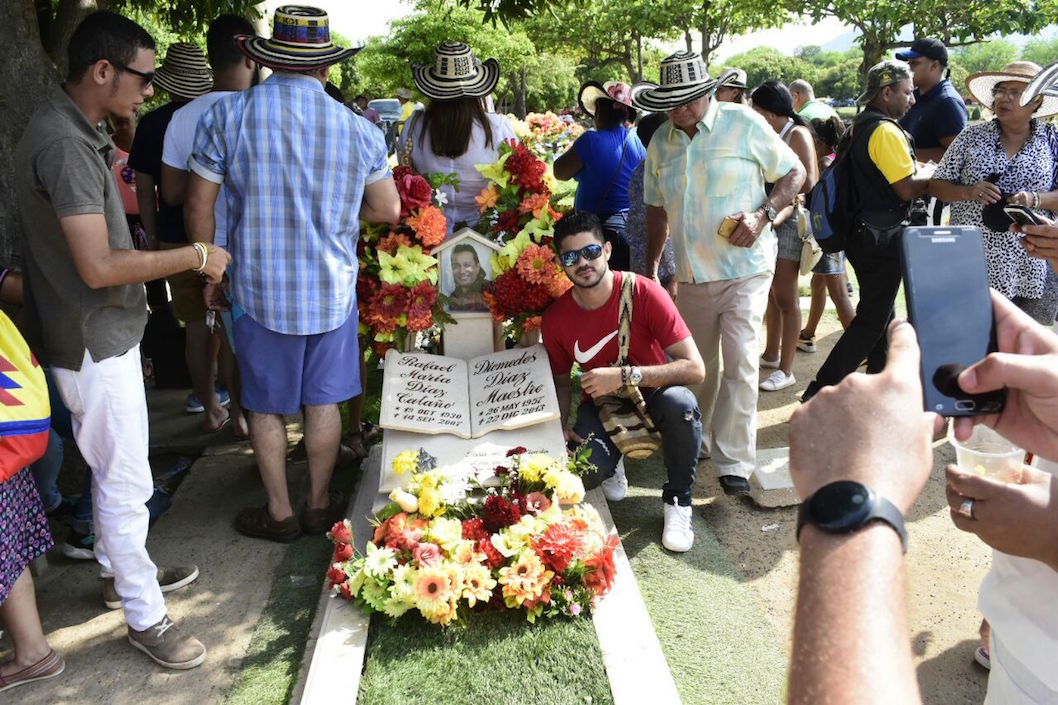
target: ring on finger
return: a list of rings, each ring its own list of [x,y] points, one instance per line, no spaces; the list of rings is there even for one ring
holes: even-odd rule
[[[960,504],[957,512],[967,518],[972,520],[975,519],[973,512],[975,500],[972,498],[964,498]]]

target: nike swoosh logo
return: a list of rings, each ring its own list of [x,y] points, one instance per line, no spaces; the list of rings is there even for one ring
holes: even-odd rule
[[[579,340],[575,341],[574,352],[574,356],[577,362],[582,365],[586,364],[592,360],[612,338],[618,335],[618,331],[616,330],[601,339],[594,345],[587,350],[582,352],[579,347]]]

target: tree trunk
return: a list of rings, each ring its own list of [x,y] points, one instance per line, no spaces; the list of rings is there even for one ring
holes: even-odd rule
[[[98,9],[105,9],[107,5],[106,0],[59,0],[56,12],[47,32],[47,43],[45,47],[53,62],[59,69],[61,76],[66,74],[66,51],[69,39],[76,27],[87,14]]]
[[[643,68],[642,45],[642,38],[639,32],[635,31],[636,45],[636,52],[637,56],[636,71],[633,78],[635,83],[643,81]]]
[[[693,40],[689,29],[685,29],[685,37],[686,49],[689,53],[693,51]]]
[[[0,146],[0,266],[12,265],[21,270],[21,224],[15,186],[14,150],[25,126],[39,103],[59,81],[59,76],[42,47],[38,28],[37,9],[34,0],[16,0],[7,4],[14,10],[0,26]]]

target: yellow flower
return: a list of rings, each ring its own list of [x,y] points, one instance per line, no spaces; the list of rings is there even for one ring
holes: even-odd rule
[[[462,597],[467,600],[470,607],[474,607],[477,602],[488,602],[491,598],[493,588],[497,585],[496,580],[492,578],[490,570],[484,565],[477,563],[468,565],[464,572],[464,585],[462,593]]]
[[[475,165],[475,169],[486,179],[494,182],[501,189],[507,187],[509,176],[505,169],[505,164],[507,160],[512,152],[509,152],[492,164],[483,164]]]
[[[552,468],[544,474],[544,481],[548,488],[553,490],[554,496],[560,503],[575,504],[583,501],[585,491],[581,478],[566,470],[557,468]]]
[[[506,605],[510,608],[521,607],[524,602],[538,599],[554,575],[552,571],[546,569],[534,551],[530,550],[524,550],[514,565],[501,568],[500,572],[499,584],[503,585],[503,594]]]
[[[408,472],[414,472],[418,464],[418,450],[408,450],[400,453],[393,459],[392,468],[395,474],[402,475]]]
[[[439,491],[432,487],[425,487],[420,489],[418,501],[419,509],[420,514],[427,517],[441,516],[444,512],[444,508]]]
[[[536,453],[523,458],[518,470],[519,478],[526,482],[533,483],[538,482],[542,479],[543,475],[551,466],[553,462],[550,456],[540,453]]]
[[[456,619],[458,612],[458,604],[455,598],[448,601],[428,610],[424,610],[420,608],[420,611],[427,620],[432,623],[446,626]]]
[[[451,552],[462,540],[462,525],[460,521],[456,519],[436,518],[431,523],[427,531],[427,536],[440,546],[447,552]]]

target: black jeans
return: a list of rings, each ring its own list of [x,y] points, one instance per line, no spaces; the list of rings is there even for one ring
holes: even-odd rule
[[[888,344],[886,331],[894,316],[894,303],[901,281],[901,269],[899,251],[900,236],[904,226],[902,224],[886,230],[871,231],[861,225],[856,235],[849,239],[845,253],[855,272],[859,283],[860,299],[856,309],[856,316],[840,338],[802,397],[802,401],[807,401],[824,386],[835,385],[858,368],[864,359],[868,360],[867,373],[876,373],[885,368]]]

